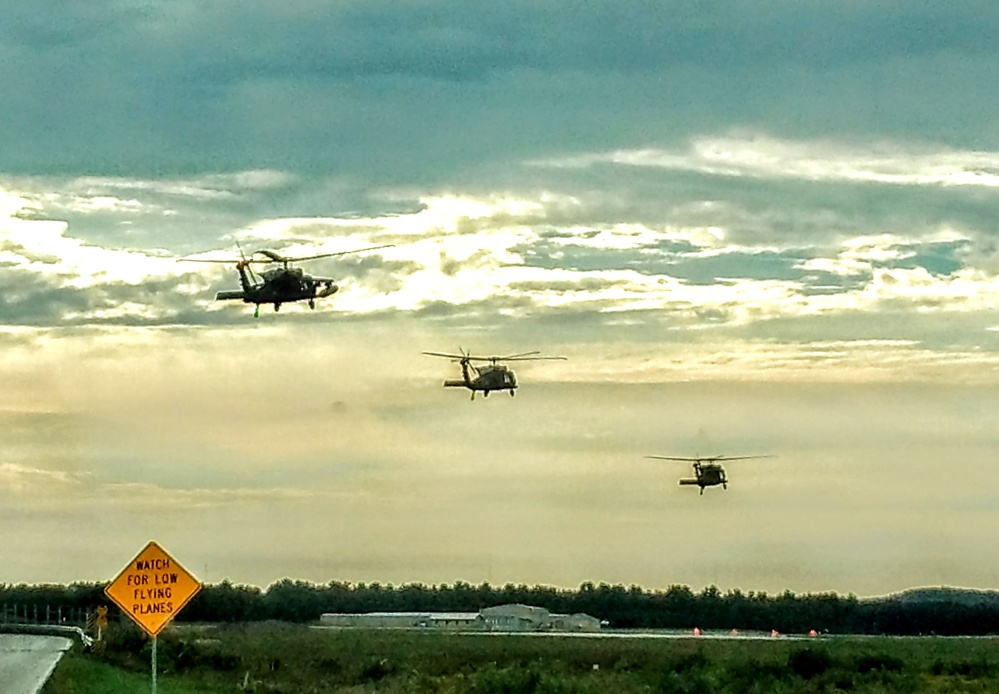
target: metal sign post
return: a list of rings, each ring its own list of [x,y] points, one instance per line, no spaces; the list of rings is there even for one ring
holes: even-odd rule
[[[157,649],[158,637],[153,635],[152,639],[151,674],[151,690],[152,694],[157,694]]]

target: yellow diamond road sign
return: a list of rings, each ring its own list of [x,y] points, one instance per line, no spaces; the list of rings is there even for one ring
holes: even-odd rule
[[[105,589],[105,594],[151,636],[156,636],[201,588],[201,584],[155,542],[150,542]]]

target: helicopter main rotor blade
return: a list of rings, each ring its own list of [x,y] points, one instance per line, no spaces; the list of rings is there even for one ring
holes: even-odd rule
[[[567,357],[561,356],[540,356],[540,351],[532,351],[530,352],[522,353],[504,356],[492,356],[487,360],[494,362],[519,361],[544,360],[567,360]]]
[[[718,456],[710,460],[716,460],[725,461],[755,459],[770,458],[777,457],[774,455],[753,455],[749,456]]]
[[[348,254],[364,252],[384,248],[394,247],[394,243],[376,246],[333,253],[320,254],[310,256],[291,258],[281,258],[281,262],[297,262],[316,259],[341,256]]]
[[[267,249],[261,249],[254,251],[248,259],[241,251],[242,261],[248,264],[253,263],[262,264],[279,263],[286,264],[328,257],[332,257],[390,247],[395,246],[392,244],[357,249],[335,253],[331,253],[300,257],[286,257],[275,251]],[[236,261],[206,260],[195,261],[198,262],[238,262]],[[262,258],[254,257],[259,255],[265,256]]]
[[[776,456],[770,455],[734,456],[723,456],[725,455],[713,456],[683,457],[674,456],[646,455],[645,458],[653,459],[677,461],[692,462],[713,462],[752,459],[765,458],[771,458]]]
[[[425,351],[421,354],[432,356],[435,356],[456,359],[463,359],[467,357],[464,355],[460,355],[445,353],[433,352]]]
[[[532,356],[540,354],[537,351],[506,356],[488,356],[490,357],[472,355],[463,351],[461,354],[444,353],[424,351],[423,354],[432,356],[436,356],[469,361],[490,362],[494,363],[508,361],[549,360],[566,360],[567,358],[563,356]]]
[[[475,356],[463,353],[461,354],[456,354],[433,352],[424,351],[423,354],[427,355],[451,358],[459,360],[476,361],[494,361],[501,360],[504,358]]]
[[[217,263],[218,264],[234,264],[243,263],[247,265],[254,263],[261,263],[284,262],[283,259],[277,260],[271,258],[265,259],[247,258],[244,254],[241,258],[221,259],[184,258],[176,259],[181,262]],[[258,251],[255,253],[260,253],[263,251]]]
[[[286,258],[274,251],[266,249],[261,249],[253,252],[250,258],[247,262],[256,263],[267,263],[278,262],[286,264],[294,259]],[[258,259],[253,256],[259,255],[264,255],[264,259]]]
[[[226,260],[216,259],[208,259],[186,258],[180,258],[176,260],[179,262],[192,262],[209,263],[230,264],[234,264],[240,262],[238,259],[234,260],[230,259]]]
[[[516,356],[514,357],[507,357],[499,358],[499,361],[521,361],[544,360],[567,360],[567,357],[563,356]]]
[[[652,455],[646,455],[645,458],[652,459],[676,461],[689,462],[700,462],[710,460],[709,458],[683,457]]]

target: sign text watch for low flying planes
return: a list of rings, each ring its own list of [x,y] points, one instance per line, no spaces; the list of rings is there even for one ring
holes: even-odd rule
[[[201,583],[155,542],[151,541],[105,589],[105,594],[152,637],[156,636],[197,593],[201,587]]]

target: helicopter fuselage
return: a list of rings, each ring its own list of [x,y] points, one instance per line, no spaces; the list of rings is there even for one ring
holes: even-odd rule
[[[332,253],[326,253],[302,257],[287,257],[268,249],[256,250],[248,258],[239,247],[240,259],[234,263],[240,279],[241,290],[224,290],[216,293],[216,300],[238,300],[257,306],[253,315],[258,316],[260,304],[273,304],[276,312],[283,303],[306,300],[310,308],[315,309],[315,299],[330,296],[340,290],[334,279],[307,276],[301,268],[292,266],[291,263],[340,256],[392,247],[388,244]],[[274,263],[281,266],[259,273],[260,281],[250,266],[255,263]],[[185,261],[207,263],[227,263],[231,261],[206,258],[180,258]]]
[[[461,380],[445,380],[443,384],[445,388],[456,387],[465,388],[471,391],[471,399],[474,400],[476,391],[481,392],[487,397],[491,391],[500,390],[508,391],[514,397],[518,384],[514,371],[501,362],[510,361],[563,360],[567,357],[556,357],[540,356],[539,352],[535,351],[505,356],[494,356],[488,357],[474,356],[460,349],[460,354],[437,352],[424,352],[424,355],[448,358],[460,364],[462,375]],[[475,366],[472,362],[486,362],[480,366]]]
[[[706,487],[721,485],[723,488],[727,488],[727,479],[725,471],[721,465],[714,463],[694,463],[693,467],[696,478],[684,478],[679,480],[679,485],[686,486],[699,486],[701,495]]]
[[[492,364],[479,367],[463,362],[463,378],[459,380],[444,380],[444,387],[459,387],[466,388],[472,392],[481,391],[487,398],[490,391],[504,390],[509,391],[513,396],[513,391],[518,388],[515,373],[506,366],[498,364]]]
[[[774,457],[770,455],[726,456],[697,457],[650,455],[644,457],[662,460],[691,462],[695,477],[679,479],[679,484],[685,486],[698,486],[702,495],[706,487],[721,485],[723,489],[727,489],[727,478],[725,470],[720,461],[742,460]]]
[[[241,300],[245,303],[257,305],[272,303],[277,311],[283,303],[305,300],[314,308],[314,299],[330,296],[338,291],[339,287],[331,280],[315,278],[305,274],[301,268],[282,268],[269,270],[260,274],[262,281],[254,283],[248,275],[245,267],[237,264],[242,290],[222,291],[217,293],[216,300]]]
[[[728,488],[728,479],[725,475],[725,468],[715,463],[694,463],[694,479],[687,478],[679,480],[681,485],[696,485],[701,488],[701,493],[704,493],[704,487],[714,487],[720,484],[724,488]]]

